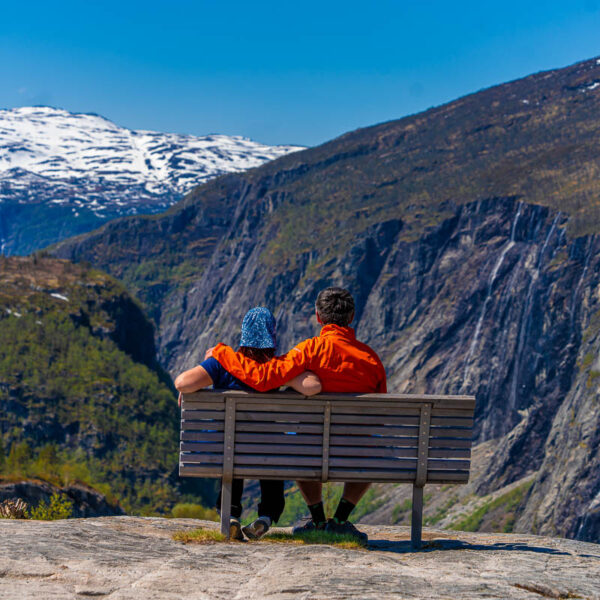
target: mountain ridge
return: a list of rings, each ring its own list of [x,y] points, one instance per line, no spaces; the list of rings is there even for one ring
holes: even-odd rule
[[[87,231],[116,216],[140,213],[154,213],[167,208],[195,186],[221,174],[246,170],[302,147],[294,146],[268,146],[240,136],[211,135],[197,136],[128,129],[117,125],[105,117],[91,113],[75,113],[49,107],[23,107],[12,109],[0,109],[0,253],[23,253],[46,245],[69,234]],[[43,238],[26,221],[42,214],[48,233]],[[54,220],[59,222],[53,227],[47,223]]]

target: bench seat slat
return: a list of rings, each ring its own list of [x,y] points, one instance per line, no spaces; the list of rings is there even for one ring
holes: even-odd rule
[[[363,404],[348,406],[347,403],[342,404],[332,403],[332,414],[341,415],[376,415],[393,416],[397,415],[416,416],[420,415],[420,409],[413,404],[406,404],[400,403],[393,406],[381,406],[377,403],[373,402],[371,406]]]
[[[266,455],[236,454],[234,458],[234,465],[273,466],[283,466],[290,467],[301,466],[320,467],[322,463],[321,457],[284,455]]]
[[[316,397],[309,399],[295,392],[270,392],[267,400],[264,394],[259,395],[253,392],[248,392],[232,390],[202,390],[194,393],[185,394],[185,401],[210,401],[214,402],[223,401],[227,397],[235,398],[239,402],[254,402],[258,401],[277,402],[311,402],[318,404],[324,401],[341,402],[352,402],[365,403],[369,401],[392,404],[406,403],[414,405],[427,404],[432,404],[437,407],[455,407],[475,410],[475,397],[466,395],[407,394],[398,394],[390,393],[385,395],[383,401],[381,394],[370,393],[360,394],[338,393],[323,393]]]
[[[181,420],[181,426],[182,430],[187,431],[224,431],[224,421],[205,421]]]
[[[198,400],[196,401],[187,399],[187,394],[186,394],[182,403],[182,410],[211,410],[224,411],[225,405],[223,397],[219,402],[204,400]]]
[[[295,403],[274,403],[266,401],[262,401],[258,402],[238,402],[237,407],[238,411],[263,412],[301,412],[306,415],[309,410],[313,414],[321,412],[314,404],[299,404],[297,400]]]
[[[219,442],[223,442],[224,438],[224,434],[221,432],[215,432],[211,433],[207,432],[189,431],[182,431],[180,440],[185,441],[199,441],[206,442],[210,441]]]
[[[419,425],[419,416],[404,416],[370,415],[338,414],[332,413],[331,424],[373,424],[382,426],[397,425]],[[431,426],[473,427],[473,419],[457,417],[431,417]]]
[[[334,481],[362,481],[383,482],[387,481],[414,482],[416,475],[416,470],[403,472],[399,470],[374,470],[358,471],[350,469],[335,468],[337,469],[330,469],[329,476],[329,480]],[[468,481],[469,475],[469,471],[450,471],[428,470],[427,477],[427,483],[449,483],[464,482]]]
[[[300,479],[315,480],[320,481],[320,470],[307,467],[255,467],[239,466],[234,468],[234,477],[293,480]],[[358,471],[351,469],[336,468],[329,471],[328,481],[363,481],[380,482],[393,481],[403,483],[409,483],[414,482],[416,475],[416,470],[410,471],[390,470],[392,471],[378,470]],[[180,476],[222,477],[222,465],[199,465],[180,462],[179,470]],[[469,478],[469,471],[450,471],[430,470],[427,477],[428,483],[466,483]]]
[[[330,440],[330,446],[338,446],[336,445],[359,447],[376,447],[380,446],[395,447],[418,447],[418,439],[416,436],[412,437],[397,437],[358,435],[331,435]]]
[[[417,458],[417,447],[409,448],[379,447],[366,448],[362,447],[346,446],[331,446],[330,456],[340,456],[360,457],[368,456],[379,457],[384,457],[386,456],[395,457]],[[446,458],[469,459],[471,455],[470,449],[444,449],[442,450],[430,449],[428,453],[430,458]]]
[[[472,439],[471,437],[456,439],[458,438],[449,438],[445,439],[437,438],[431,439],[430,437],[429,444],[429,448],[471,448],[472,443]]]
[[[462,471],[470,469],[470,460],[448,459],[436,459],[428,458],[428,469],[440,470],[445,471]]]
[[[189,409],[182,409],[182,419],[186,420],[190,420],[209,419],[220,421],[224,420],[224,411],[217,411]]]
[[[332,435],[330,441],[330,446],[343,445],[358,447],[375,447],[379,446],[402,447],[418,447],[418,437],[412,437],[363,436],[354,436]],[[442,439],[434,438],[429,441],[429,448],[445,448],[449,449],[456,448],[471,448],[471,439]]]
[[[196,477],[222,477],[222,465],[216,466],[207,466],[193,465],[180,462],[179,469],[179,475],[183,477],[193,476]]]
[[[214,443],[192,442],[180,442],[180,452],[207,452],[211,453],[218,452],[222,453],[224,447],[223,443]]]
[[[283,433],[236,433],[235,440],[237,445],[238,442],[250,443],[291,444],[321,445],[323,439],[318,435],[309,435],[300,433],[296,435]]]
[[[293,454],[321,456],[323,448],[319,445],[292,445],[264,444],[253,444],[235,443],[235,453],[248,454]],[[386,447],[364,448],[358,448],[349,446],[332,447],[331,457],[338,457],[392,457],[417,458],[417,448],[390,448]],[[204,453],[223,452],[223,443],[184,442],[180,443],[180,452],[191,452]],[[471,454],[470,450],[437,450],[433,449],[429,451],[429,458],[446,459],[469,459]]]
[[[375,447],[370,448],[350,446],[330,446],[330,457],[342,457],[346,456],[353,457],[392,457],[417,458],[417,447],[409,448]]]
[[[321,470],[308,467],[284,467],[268,466],[262,467],[234,466],[234,477],[243,477],[256,479],[265,478],[289,480],[303,479],[304,478],[312,480],[320,480]]]
[[[337,414],[332,411],[331,420],[332,425],[335,424],[342,424],[363,425],[372,424],[381,426],[394,425],[400,425],[404,426],[409,425],[419,425],[419,418],[418,414],[413,416],[412,415],[402,416],[376,415]]]
[[[418,436],[419,427],[392,427],[394,426],[387,427],[367,425],[363,426],[357,425],[335,425],[331,424],[331,435],[364,435],[377,434],[391,436],[397,435],[408,436]]]
[[[337,434],[346,435],[361,435],[378,434],[388,436],[400,435],[405,436],[417,436],[419,431],[418,427],[411,427],[391,426],[387,427],[368,425],[363,426],[359,425],[331,425],[331,432],[332,436]],[[430,438],[452,437],[468,439],[472,439],[472,430],[469,428],[430,427]]]
[[[276,444],[249,444],[235,442],[235,452],[243,454],[293,454],[322,456],[322,446],[318,445]]]
[[[301,433],[322,433],[323,429],[323,426],[318,424],[274,423],[262,422],[240,422],[236,421],[236,432],[259,432],[272,433],[277,432],[286,433],[290,432]]]
[[[432,416],[441,417],[454,417],[472,418],[473,414],[473,409],[442,408],[434,407],[431,412]]]
[[[320,394],[316,397],[306,398],[298,394],[297,398],[283,397],[272,397],[269,393],[269,399],[265,398],[263,394],[253,399],[251,393],[237,400],[237,405],[240,410],[255,410],[259,407],[264,407],[264,410],[283,411],[294,405],[294,410],[317,410],[322,407],[325,401],[331,401],[332,407],[337,411],[350,409],[360,413],[363,409],[368,411],[374,409],[386,411],[390,409],[392,413],[398,409],[410,409],[418,411],[423,404],[432,404],[430,400],[419,398],[407,398],[397,401],[390,398],[391,394],[386,395],[386,400],[379,398],[370,397],[364,398],[369,394],[361,395],[351,395],[351,399],[345,397],[341,398],[330,394]],[[451,410],[473,412],[474,404],[468,400],[450,400],[446,398],[433,402],[433,410]],[[386,414],[384,411],[379,414]]]
[[[416,469],[417,463],[416,459],[402,458],[353,458],[348,458],[332,457],[330,460],[330,467],[332,470],[339,467],[343,467],[370,470],[388,469],[393,470],[405,470]]]
[[[436,438],[453,437],[466,439],[471,440],[473,435],[473,432],[471,428],[459,429],[461,428],[440,427],[430,426],[430,438]]]
[[[192,464],[196,463],[207,464],[212,464],[223,465],[223,453],[218,454],[200,453],[195,452],[189,453],[184,452],[180,456],[180,461],[184,463],[188,463]]]
[[[236,414],[236,421],[286,421],[284,422],[296,421],[302,423],[323,423],[323,414],[310,414],[294,412],[262,412],[238,411]]]
[[[471,452],[470,448],[466,449],[440,449],[430,448],[428,451],[428,456],[431,458],[457,458],[470,459],[471,455]]]
[[[467,482],[469,478],[469,470],[461,471],[428,470],[427,481],[433,483],[439,482],[440,483]]]
[[[447,417],[431,416],[431,427],[443,427],[447,426],[454,427],[467,427],[472,429],[474,423],[472,418],[457,417],[453,416],[451,417]]]
[[[416,459],[402,458],[356,458],[358,457],[347,458],[331,457],[330,462],[331,468],[342,467],[379,470],[377,469],[416,469],[417,463]],[[449,470],[459,471],[469,469],[470,465],[470,461],[443,459],[439,460],[435,459],[428,459],[428,469]]]

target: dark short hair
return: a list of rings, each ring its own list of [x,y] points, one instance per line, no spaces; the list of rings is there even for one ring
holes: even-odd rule
[[[242,346],[237,350],[242,354],[247,357],[256,361],[256,362],[263,363],[267,362],[273,358],[275,354],[275,348],[256,348],[252,347]]]
[[[348,290],[338,287],[330,287],[321,291],[318,296],[316,302],[316,309],[323,324],[335,324],[339,326],[345,327],[349,325],[352,319],[355,309],[354,299]]]

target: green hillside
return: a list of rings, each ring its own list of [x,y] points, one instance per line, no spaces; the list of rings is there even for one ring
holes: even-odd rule
[[[0,258],[0,419],[0,474],[5,478],[40,476],[58,483],[79,479],[98,488],[120,503],[126,511],[148,513],[170,509],[180,495],[173,473],[177,464],[178,432],[178,409],[174,393],[166,377],[154,363],[154,346],[151,327],[139,308],[122,286],[106,274],[60,260]]]

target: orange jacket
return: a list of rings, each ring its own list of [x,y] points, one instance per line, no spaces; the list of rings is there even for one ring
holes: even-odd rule
[[[264,363],[259,363],[246,357],[223,344],[219,344],[212,350],[212,356],[232,375],[256,390],[263,392],[279,387],[301,373],[307,370],[313,371],[320,378],[323,392],[370,392],[387,393],[385,370],[377,354],[367,345],[356,340],[353,328],[330,324],[323,327],[319,336],[308,339],[300,343],[286,354]]]

